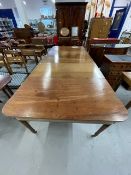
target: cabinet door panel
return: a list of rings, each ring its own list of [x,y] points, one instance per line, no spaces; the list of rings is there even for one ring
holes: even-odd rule
[[[77,26],[79,31],[79,38],[83,37],[82,36],[84,25],[85,10],[85,7],[84,6],[78,7],[80,6],[73,6],[71,9],[71,23],[72,21],[71,26],[74,27],[72,26]]]
[[[60,35],[60,31],[62,27],[67,27],[70,31],[70,19],[69,21],[70,17],[70,8],[68,7],[58,7],[60,8],[57,7],[56,15],[57,21],[57,25],[58,35]]]

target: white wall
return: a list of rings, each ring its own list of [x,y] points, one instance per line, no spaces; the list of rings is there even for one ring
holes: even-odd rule
[[[120,37],[122,32],[126,30],[129,31],[131,31],[131,8],[128,13],[127,17],[124,24],[120,34],[119,37]],[[125,6],[131,2],[131,0],[116,0],[115,5],[116,6]],[[118,10],[117,8],[116,10]],[[115,12],[114,13],[115,15]]]
[[[128,4],[131,0],[116,0],[115,2],[115,6],[126,6],[127,4],[127,2]]]
[[[87,0],[55,0],[55,2],[89,2],[90,0],[85,1]]]
[[[26,5],[25,7],[28,19],[36,19],[40,18],[40,8],[44,7],[44,4],[42,0],[24,0],[26,1]],[[2,6],[0,8],[3,9],[12,8],[15,16],[16,18],[16,20],[18,20],[18,16],[14,9],[15,9],[16,6],[14,0],[0,0],[0,1],[2,4]],[[91,0],[48,0],[48,4],[46,5],[50,5],[54,8],[55,7],[53,2],[55,1],[56,2],[84,2],[86,1],[87,2]]]
[[[0,5],[0,9],[11,9],[12,7],[12,10],[15,6],[14,0],[0,0],[0,1],[2,5],[1,7]]]
[[[0,9],[12,9],[17,23],[18,25],[19,18],[18,20],[18,15],[16,11],[16,8],[14,0],[0,0],[0,2],[2,5],[1,7],[0,5]]]
[[[131,9],[130,9],[125,22],[122,29],[121,33],[126,30],[129,31],[131,31]]]
[[[44,2],[43,4],[42,0],[26,0],[27,4],[26,5],[27,11],[27,15],[29,19],[36,19],[40,18],[40,8],[44,7]],[[87,0],[48,0],[47,6],[48,5],[52,6],[52,8],[55,8],[55,6],[53,2],[84,2]]]
[[[28,19],[36,19],[40,18],[40,7],[41,9],[44,5],[42,1],[43,0],[26,0],[26,4],[27,3],[25,8],[27,13]]]

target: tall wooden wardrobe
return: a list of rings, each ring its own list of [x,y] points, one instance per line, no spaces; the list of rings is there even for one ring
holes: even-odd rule
[[[75,45],[82,45],[83,32],[84,24],[85,13],[86,5],[88,3],[82,2],[76,3],[76,2],[74,3],[56,3],[56,15],[57,25],[58,43],[60,45],[70,45],[68,46]],[[69,30],[69,34],[66,36],[62,36],[61,31],[62,28],[67,28]],[[73,36],[72,31],[72,27],[78,29],[78,36]]]

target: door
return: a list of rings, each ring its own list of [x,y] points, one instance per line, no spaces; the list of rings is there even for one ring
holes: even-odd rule
[[[118,10],[117,10],[114,18],[113,23],[111,27],[109,37],[112,38],[118,38],[124,23],[128,12],[128,6],[122,9]]]

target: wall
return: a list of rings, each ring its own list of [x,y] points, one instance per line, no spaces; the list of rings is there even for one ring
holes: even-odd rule
[[[125,22],[122,29],[121,33],[126,30],[129,31],[131,31],[131,7],[130,9]]]
[[[26,0],[26,10],[28,18],[29,19],[36,19],[40,18],[40,9],[43,5],[44,7],[42,0]]]
[[[115,2],[115,6],[126,6],[127,4],[127,2],[128,4],[131,0],[116,0]]]
[[[28,19],[36,19],[40,18],[40,8],[44,7],[44,2],[43,4],[42,0],[25,0],[26,2],[26,6],[25,6]],[[0,7],[2,9],[12,8],[13,11],[16,19],[18,22],[19,18],[18,20],[19,17],[15,8],[16,7],[15,4],[14,0],[0,0],[1,4],[2,2],[2,7]],[[84,2],[87,0],[48,0],[48,4],[46,5],[51,5],[54,9],[55,7],[55,6],[53,2],[55,1],[56,2]]]
[[[36,19],[40,18],[40,8],[44,7],[44,2],[43,4],[42,0],[26,0],[27,4],[26,5],[27,10],[28,8],[27,13],[27,15],[29,19]],[[53,9],[55,9],[55,4],[53,3],[54,1],[57,2],[85,2],[85,0],[70,0],[72,1],[68,0],[48,0],[47,6],[48,5],[52,6]]]
[[[127,17],[123,26],[121,32],[119,36],[120,37],[123,31],[128,30],[126,31],[131,31],[131,8],[128,13]],[[119,6],[117,7],[125,6],[131,2],[131,0],[116,0],[115,3],[114,7],[115,6]],[[112,15],[114,18],[115,14],[116,10],[117,10],[119,9],[114,9],[113,15]]]
[[[85,1],[87,0],[55,0],[55,2],[89,2],[90,0]]]
[[[0,3],[2,3],[2,6],[0,6],[0,9],[12,9],[13,11],[13,13],[15,17],[17,23],[17,25],[19,21],[17,12],[14,0],[0,0]]]

